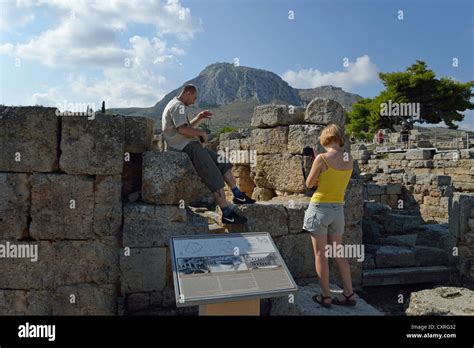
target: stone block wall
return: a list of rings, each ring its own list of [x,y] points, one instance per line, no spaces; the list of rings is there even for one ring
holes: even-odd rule
[[[449,229],[451,233],[456,237],[457,243],[458,261],[457,266],[462,282],[470,282],[472,285],[474,281],[474,194],[455,193],[450,202]]]
[[[0,314],[57,315],[109,315],[117,313],[117,288],[120,282],[119,255],[119,240],[122,216],[121,189],[121,175],[123,166],[124,132],[124,121],[122,117],[97,114],[95,119],[71,116],[58,117],[54,108],[27,107],[2,107],[0,109],[0,146],[2,153],[0,165],[0,275]]]

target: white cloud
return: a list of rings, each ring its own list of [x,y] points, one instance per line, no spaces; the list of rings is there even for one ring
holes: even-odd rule
[[[22,27],[35,18],[34,11],[34,2],[31,0],[18,0],[14,1],[10,0],[11,1],[1,1],[0,6],[0,29],[8,32],[12,29],[16,27]]]
[[[370,59],[369,55],[364,55],[357,58],[355,62],[349,62],[349,66],[342,71],[337,71],[324,73],[316,69],[302,69],[298,71],[288,70],[282,76],[282,78],[295,88],[314,88],[319,86],[330,85],[342,88],[347,91],[353,91],[353,88],[357,86],[372,84],[378,81],[378,68]]]
[[[57,15],[58,21],[55,26],[38,33],[25,42],[17,43],[3,43],[0,47],[0,54],[6,54],[26,60],[34,60],[47,67],[72,69],[81,73],[82,69],[97,68],[101,69],[102,75],[101,79],[93,79],[84,75],[75,75],[58,88],[49,88],[45,91],[34,93],[30,99],[36,103],[43,104],[49,99],[62,98],[60,91],[66,89],[72,90],[84,99],[93,96],[105,99],[110,107],[138,106],[151,106],[162,96],[163,84],[166,80],[165,75],[169,68],[180,65],[176,57],[185,55],[186,51],[181,45],[192,39],[201,29],[201,21],[193,17],[189,9],[182,6],[178,0],[168,0],[164,2],[157,0],[77,0],[73,1],[55,0],[39,0],[33,4],[37,7],[46,7]],[[151,36],[141,36],[129,32],[130,25],[141,25],[153,31]],[[167,39],[175,39],[173,45],[168,46]],[[22,7],[21,3],[15,3],[16,11]],[[32,9],[33,5],[29,3],[28,8]]]

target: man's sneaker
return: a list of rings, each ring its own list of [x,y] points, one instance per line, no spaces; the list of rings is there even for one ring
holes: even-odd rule
[[[241,193],[243,194],[243,198],[239,198],[235,196],[233,198],[233,203],[236,204],[252,204],[256,202],[256,201],[247,196],[245,193]]]
[[[228,216],[226,216],[222,215],[222,219],[221,220],[223,224],[244,224],[247,222],[247,218],[244,217],[236,214],[233,210]]]

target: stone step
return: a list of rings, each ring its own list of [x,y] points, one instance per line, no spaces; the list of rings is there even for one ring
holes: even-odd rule
[[[449,261],[448,252],[444,249],[417,245],[413,246],[382,245],[380,246],[372,246],[367,248],[366,252],[374,257],[374,268],[410,267],[419,266],[427,266],[448,265]]]
[[[449,280],[450,274],[450,268],[445,266],[425,266],[423,267],[414,267],[392,268],[380,268],[369,270],[364,270],[362,277],[362,286],[398,285],[403,284],[428,283],[431,282],[444,282]]]

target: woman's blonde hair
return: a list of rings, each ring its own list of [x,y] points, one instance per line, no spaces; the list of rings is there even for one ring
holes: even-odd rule
[[[340,127],[334,124],[330,124],[324,128],[321,133],[320,138],[320,142],[322,146],[326,146],[331,143],[335,142],[339,144],[341,148],[342,147],[343,147],[345,143],[344,138],[344,134]]]

